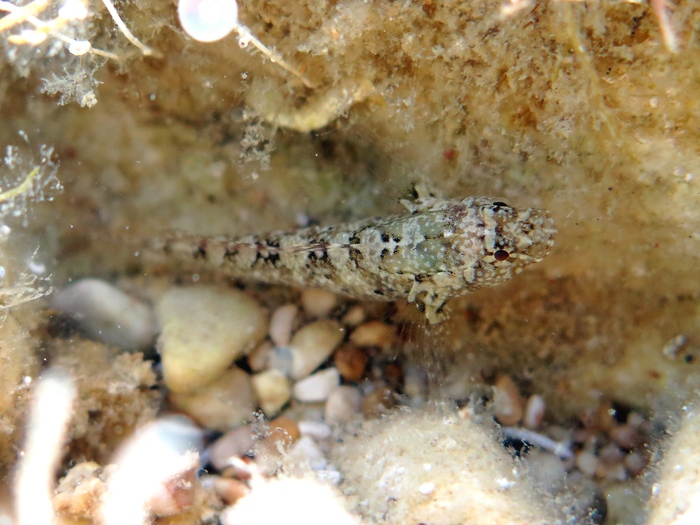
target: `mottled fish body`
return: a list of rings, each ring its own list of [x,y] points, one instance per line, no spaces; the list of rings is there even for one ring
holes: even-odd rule
[[[193,271],[212,270],[229,276],[269,283],[305,287],[320,287],[354,299],[387,300],[406,299],[419,305],[430,322],[438,322],[440,310],[447,299],[508,280],[528,265],[543,260],[553,245],[556,229],[548,212],[537,208],[517,209],[499,201],[484,197],[471,197],[460,201],[432,198],[404,203],[409,210],[409,214],[363,220],[330,226],[313,226],[296,230],[231,238],[179,234],[153,241],[146,251],[156,251]]]

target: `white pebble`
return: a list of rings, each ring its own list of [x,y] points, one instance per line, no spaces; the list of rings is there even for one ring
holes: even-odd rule
[[[271,524],[294,522],[300,516],[292,511],[296,509],[303,513],[299,522],[308,525],[357,525],[358,521],[345,510],[344,505],[338,494],[327,485],[308,479],[279,478],[259,483],[251,493],[223,511],[221,515],[222,525]]]
[[[130,350],[144,350],[153,344],[157,330],[155,316],[151,308],[131,297],[111,284],[95,279],[84,279],[67,286],[52,297],[52,306],[74,318],[89,337],[107,344]]]
[[[325,407],[325,420],[329,423],[339,423],[348,421],[359,413],[362,399],[362,395],[358,389],[350,386],[340,386],[333,391],[328,397]]]
[[[329,320],[322,320],[313,322],[301,328],[292,338],[290,345],[292,356],[292,364],[291,377],[296,380],[307,376],[327,360],[344,337],[344,329],[339,323]]]
[[[598,459],[593,452],[583,451],[576,456],[576,466],[585,474],[589,476],[593,476],[598,468]]]
[[[323,318],[328,317],[337,303],[337,296],[331,292],[321,289],[307,289],[302,292],[300,299],[300,301],[305,312],[310,316],[316,318]]]
[[[537,429],[542,421],[545,411],[545,402],[543,397],[539,395],[531,395],[527,401],[523,418],[523,426],[530,429]]]
[[[418,490],[421,494],[425,495],[429,495],[433,493],[436,487],[435,483],[431,482],[426,482],[419,486]]]
[[[322,482],[327,483],[334,485],[339,485],[342,480],[342,474],[338,470],[330,469],[323,469],[315,471],[318,480]]]
[[[293,388],[293,393],[296,400],[303,402],[318,402],[325,401],[333,390],[339,386],[340,380],[340,374],[336,368],[329,368],[318,372],[297,382]]]
[[[310,436],[302,436],[294,445],[289,454],[294,459],[299,459],[308,463],[309,467],[313,470],[318,470],[325,469],[328,464],[328,460],[316,442]]]
[[[234,30],[238,24],[238,8],[236,0],[180,0],[178,4],[178,14],[182,28],[193,39],[202,42],[211,42],[222,39]]]
[[[317,421],[303,420],[298,422],[299,431],[302,436],[309,436],[318,441],[326,440],[331,437],[331,427],[325,423]]]
[[[288,379],[285,374],[275,369],[271,369],[252,376],[252,384],[261,408],[267,417],[270,418],[278,414],[282,408],[289,400],[291,396],[291,390]]]
[[[239,425],[245,421],[251,419],[257,404],[252,388],[250,376],[246,372],[234,366],[218,379],[212,383],[192,394],[170,392],[170,401],[177,407],[184,411],[203,426],[209,429],[224,431]]]
[[[271,316],[270,321],[269,333],[271,341],[277,346],[287,346],[290,342],[293,326],[298,310],[297,306],[292,304],[287,304],[276,309]]]
[[[161,328],[158,347],[161,354],[164,379],[167,387],[174,392],[186,393],[195,391],[220,377],[234,361],[250,352],[264,337],[266,329],[266,316],[264,311],[253,299],[239,291],[219,286],[191,286],[171,289],[161,297],[156,309]]]

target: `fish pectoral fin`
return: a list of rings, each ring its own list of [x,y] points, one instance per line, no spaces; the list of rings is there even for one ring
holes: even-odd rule
[[[436,324],[441,322],[447,317],[443,307],[448,297],[446,294],[440,292],[438,288],[432,280],[416,280],[411,289],[408,296],[408,301],[412,303],[417,303],[421,311],[425,314],[426,318],[430,324]]]

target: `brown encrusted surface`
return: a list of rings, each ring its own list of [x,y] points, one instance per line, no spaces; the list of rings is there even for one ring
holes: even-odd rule
[[[29,384],[24,378],[34,378],[40,368],[36,356],[38,341],[34,332],[37,321],[36,315],[27,307],[21,307],[8,315],[4,322],[0,322],[0,392],[0,475],[5,475],[14,462],[22,433],[23,418],[28,404]]]
[[[152,419],[160,405],[160,393],[153,388],[157,383],[150,362],[144,361],[142,353],[121,354],[98,343],[87,341],[54,340],[50,346],[51,366],[67,369],[75,379],[80,396],[75,404],[68,437],[71,444],[70,456],[76,460],[93,460],[105,465],[117,445],[137,427]]]

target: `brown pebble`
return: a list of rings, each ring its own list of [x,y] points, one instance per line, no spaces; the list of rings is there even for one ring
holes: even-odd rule
[[[618,463],[624,458],[625,454],[615,443],[610,443],[600,448],[598,452],[598,456],[601,461],[607,465],[610,465]]]
[[[493,408],[495,417],[502,425],[509,426],[515,425],[521,420],[523,413],[523,402],[516,384],[508,375],[499,375],[493,385],[494,391]]]
[[[625,456],[624,461],[624,465],[629,475],[632,477],[639,475],[644,469],[649,462],[649,457],[647,453],[634,451]]]
[[[387,388],[378,388],[364,397],[361,404],[361,409],[363,416],[367,419],[376,418],[386,414],[394,407],[395,403],[393,395],[393,391]]]
[[[358,346],[362,346],[388,348],[394,343],[396,335],[396,328],[392,325],[378,321],[369,321],[357,327],[350,335],[350,341],[354,343]]]
[[[281,416],[271,421],[269,425],[269,432],[266,440],[267,440],[273,443],[281,443],[286,447],[297,441],[300,436],[299,428],[297,422],[290,418]]]
[[[351,382],[360,380],[364,373],[367,364],[368,358],[367,354],[361,349],[353,345],[342,345],[335,353],[333,357],[335,366],[346,381]]]
[[[214,480],[213,486],[216,494],[225,504],[230,505],[247,495],[250,491],[246,484],[236,479],[220,477],[216,476]]]
[[[614,416],[615,411],[609,401],[603,401],[598,406],[593,415],[593,426],[600,431],[606,432],[613,428],[616,424],[613,416]]]
[[[612,440],[624,449],[631,449],[635,448],[641,444],[641,438],[637,429],[629,425],[625,424],[626,425],[619,425],[613,428],[609,431],[609,435]]]
[[[193,464],[191,468],[184,470],[176,475],[162,482],[162,486],[156,488],[145,503],[145,507],[152,515],[160,517],[171,516],[179,513],[193,505],[195,501],[196,490],[198,485],[197,475],[198,465],[198,455],[193,453],[189,457],[191,456]]]
[[[399,388],[403,383],[403,370],[400,364],[395,362],[386,364],[384,367],[383,378],[385,380],[389,387],[395,390]]]
[[[53,500],[53,506],[57,513],[65,517],[70,516],[85,519],[97,519],[100,507],[100,501],[106,489],[105,481],[110,471],[114,466],[103,467],[93,462],[85,462],[74,465],[60,481]]]

